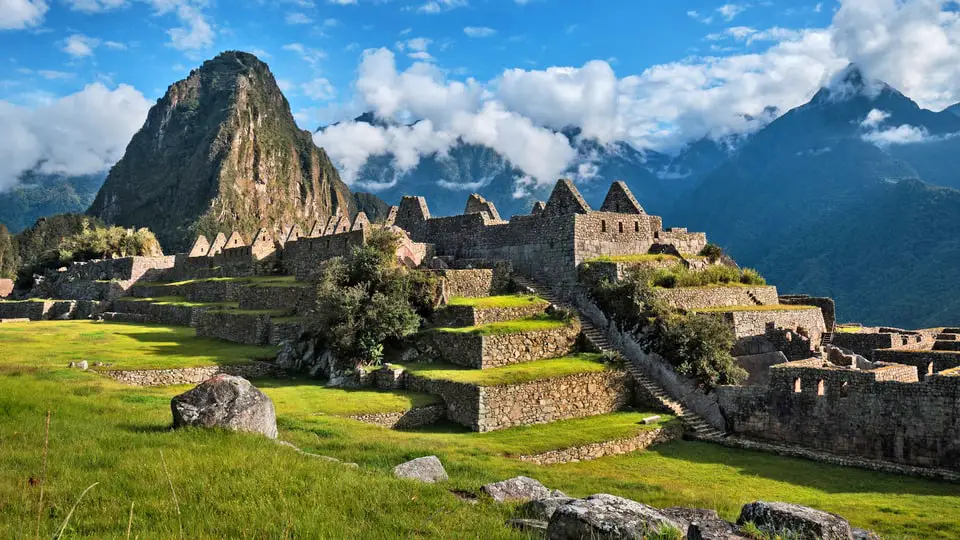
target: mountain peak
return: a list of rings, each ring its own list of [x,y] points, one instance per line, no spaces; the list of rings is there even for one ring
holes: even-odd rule
[[[873,101],[886,92],[898,93],[886,83],[880,80],[868,77],[859,65],[852,63],[842,70],[836,73],[825,86],[821,88],[813,98],[812,103],[819,104],[830,102],[843,102],[859,97],[863,97]]]

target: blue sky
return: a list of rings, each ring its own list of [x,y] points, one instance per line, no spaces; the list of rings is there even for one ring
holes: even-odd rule
[[[572,148],[551,130],[573,124],[602,142],[625,141],[639,148],[673,152],[695,139],[748,133],[806,100],[835,73],[853,61],[931,109],[960,102],[960,20],[956,0],[594,0],[11,0],[0,0],[0,125],[0,190],[14,184],[20,172],[40,165],[42,171],[75,174],[103,171],[120,157],[131,135],[141,126],[147,110],[169,85],[221,50],[238,49],[256,53],[272,68],[301,127],[309,129],[369,111],[403,122],[421,121],[416,127],[391,130],[344,124],[341,129],[314,138],[329,151],[347,180],[370,155],[393,153],[401,169],[412,167],[423,155],[446,150],[457,138],[493,147],[527,174],[523,182],[550,182],[570,164]]]

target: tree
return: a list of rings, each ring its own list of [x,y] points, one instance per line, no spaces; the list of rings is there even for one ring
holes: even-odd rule
[[[20,265],[19,258],[15,241],[4,224],[0,224],[0,278],[15,278]]]
[[[331,351],[339,362],[338,368],[348,369],[361,365],[375,365],[382,362],[385,346],[396,343],[419,329],[426,311],[433,307],[439,294],[439,281],[432,275],[403,267],[396,259],[397,238],[392,232],[383,229],[373,232],[366,244],[355,248],[347,257],[332,259],[324,263],[318,278],[316,305],[307,318],[308,328],[322,347]]]

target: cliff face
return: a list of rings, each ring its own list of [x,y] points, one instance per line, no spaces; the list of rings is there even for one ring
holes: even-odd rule
[[[314,219],[327,217],[339,208],[355,215],[355,202],[347,186],[342,182],[325,152],[314,145],[310,133],[297,128],[288,104],[266,64],[248,53],[224,52],[192,72],[189,77],[170,86],[165,96],[150,109],[146,122],[127,147],[124,157],[114,166],[88,212],[109,223],[150,228],[157,236],[167,253],[186,249],[197,233],[215,237],[216,232],[237,229],[249,237],[261,226],[273,229],[296,222],[307,228]]]

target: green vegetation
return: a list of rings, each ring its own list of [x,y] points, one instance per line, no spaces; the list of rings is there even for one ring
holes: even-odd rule
[[[562,358],[535,361],[482,370],[464,368],[436,363],[412,364],[404,366],[410,372],[428,379],[445,380],[482,386],[503,386],[562,377],[574,374],[603,372],[609,368],[602,360],[600,354],[579,354]]]
[[[863,331],[863,326],[849,326],[839,325],[836,327],[836,331],[842,333],[859,333]]]
[[[62,367],[72,361],[105,362],[113,370],[164,369],[182,367],[199,367],[228,364],[239,364],[258,359],[271,359],[276,356],[275,348],[238,345],[212,339],[197,337],[193,328],[126,324],[88,321],[43,321],[39,322],[4,324],[0,330],[0,366],[13,365],[35,369]]]
[[[707,307],[694,309],[693,312],[702,313],[746,312],[751,311],[801,311],[805,310],[816,309],[816,306],[778,304],[772,305],[754,305],[732,306]]]
[[[154,287],[165,286],[173,287],[182,286],[200,283],[221,282],[229,282],[261,287],[308,287],[308,283],[296,281],[294,276],[287,276],[278,275],[274,276],[227,277],[220,277],[196,279],[185,280],[176,282],[139,282],[134,286],[150,286]]]
[[[185,297],[174,296],[144,298],[136,297],[123,297],[116,300],[118,302],[150,303],[158,305],[164,305],[186,307],[234,308],[238,307],[238,302],[195,302],[187,301]]]
[[[438,300],[440,292],[439,281],[433,274],[408,269],[397,262],[396,253],[398,239],[395,234],[385,229],[378,229],[369,236],[366,244],[355,248],[347,257],[332,259],[324,262],[318,279],[316,307],[305,320],[322,349],[331,350],[342,365],[337,369],[352,369],[359,365],[377,365],[382,361],[385,347],[396,345],[405,337],[417,331]]]
[[[449,328],[440,328],[435,330],[438,331],[452,333],[464,333],[488,336],[556,329],[570,324],[568,320],[558,319],[544,314],[521,319],[486,324],[477,326]]]
[[[740,285],[753,286],[765,285],[766,281],[757,271],[749,268],[741,270],[734,267],[723,265],[712,265],[700,270],[691,270],[680,263],[669,268],[657,269],[649,278],[652,285],[665,288],[719,286],[736,286]]]
[[[141,388],[125,386],[92,373],[65,369],[66,356],[84,341],[66,341],[62,336],[105,332],[88,345],[94,351],[139,335],[121,353],[141,365],[196,365],[209,351],[194,345],[187,329],[80,322],[53,322],[0,326],[0,349],[15,355],[0,354],[0,432],[4,434],[0,463],[0,537],[20,538],[35,531],[40,487],[35,480],[43,479],[44,415],[52,413],[41,535],[50,538],[84,489],[99,481],[75,511],[66,533],[73,537],[124,537],[133,503],[132,538],[179,537],[180,526],[169,484],[176,491],[185,538],[264,538],[293,537],[448,538],[452,535],[474,538],[526,538],[502,524],[514,513],[516,505],[499,505],[482,498],[476,506],[460,500],[450,490],[478,493],[480,485],[522,474],[578,497],[601,492],[626,497],[657,507],[682,506],[717,509],[725,519],[735,520],[742,504],[756,499],[794,502],[837,513],[888,538],[957,538],[960,526],[954,515],[960,500],[960,485],[866,471],[688,441],[677,441],[630,454],[555,466],[537,466],[511,457],[632,436],[651,427],[638,424],[650,412],[626,412],[477,434],[446,423],[407,433],[359,423],[341,416],[395,410],[421,403],[418,396],[389,392],[347,391],[311,386],[308,381],[256,382],[276,403],[281,439],[312,453],[358,463],[358,470],[304,456],[264,438],[215,430],[170,430],[169,399],[188,387]],[[438,455],[452,478],[447,484],[425,485],[393,479],[391,469],[400,462],[424,455]],[[182,334],[175,364],[168,362],[169,349],[159,334]],[[20,341],[38,331],[48,336],[20,346]],[[222,342],[211,342],[217,354],[226,347]],[[40,356],[34,353],[46,344],[53,344]],[[53,350],[57,356],[37,362]]]
[[[669,254],[648,254],[639,254],[612,256],[606,255],[590,259],[584,262],[590,263],[594,262],[609,263],[635,263],[652,262],[679,261],[679,257]]]
[[[465,306],[474,307],[479,309],[510,308],[525,307],[533,305],[540,305],[547,306],[549,302],[536,296],[528,295],[504,295],[502,296],[496,296],[473,298],[475,297],[453,297],[449,299],[448,305],[453,306]]]
[[[0,222],[0,278],[7,278],[12,279],[16,277],[20,264],[20,259],[16,244],[13,238],[4,224]]]
[[[647,269],[632,269],[621,280],[614,282],[605,278],[598,281],[588,272],[582,272],[581,276],[593,296],[604,311],[613,315],[623,328],[631,332],[646,351],[658,354],[673,366],[677,372],[698,381],[707,388],[728,384],[738,384],[747,378],[747,372],[739,367],[730,352],[735,342],[734,332],[715,317],[694,312],[684,313],[671,307],[654,292],[651,277],[658,272]]]
[[[723,251],[721,247],[711,243],[707,243],[701,250],[699,254],[700,256],[704,257],[712,263],[714,263],[721,259],[723,255]]]

